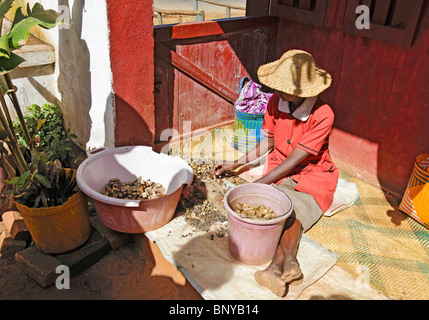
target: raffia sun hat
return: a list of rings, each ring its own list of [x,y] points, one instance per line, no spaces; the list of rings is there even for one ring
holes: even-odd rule
[[[273,89],[279,91],[289,94],[305,98],[316,96],[331,86],[332,78],[328,72],[317,66],[311,54],[301,50],[289,50],[279,60],[263,65],[259,68],[257,73],[260,83]]]

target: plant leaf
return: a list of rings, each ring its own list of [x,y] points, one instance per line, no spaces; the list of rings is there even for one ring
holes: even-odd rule
[[[37,150],[34,148],[32,148],[30,152],[31,152],[31,162],[32,160],[31,166],[33,171],[37,169],[38,168],[39,156]]]
[[[42,189],[40,193],[42,201],[44,207],[49,207],[48,203],[47,202],[47,198],[43,190]]]
[[[0,17],[2,17],[8,12],[12,5],[13,1],[14,0],[1,0],[0,3]]]
[[[44,176],[40,174],[35,174],[35,178],[44,186],[48,188],[51,188],[51,184],[49,180]]]
[[[38,195],[35,200],[34,205],[33,207],[36,208],[40,207],[39,206],[39,204],[41,200],[41,195]]]
[[[23,188],[26,181],[28,177],[31,173],[30,171],[27,171],[25,172],[19,176],[19,179],[17,185],[19,189],[22,189]]]
[[[46,119],[40,119],[42,120],[38,120],[37,124],[37,128],[36,133],[39,131],[46,121]]]
[[[10,58],[11,52],[9,45],[8,36],[9,35],[5,34],[4,35],[0,37],[0,57]]]
[[[14,177],[14,178],[9,181],[10,180],[6,180],[4,181],[10,184],[14,184],[13,185],[18,183],[19,177]]]
[[[3,75],[12,71],[13,70],[23,62],[26,60],[17,55],[12,52],[10,58],[0,57],[0,75]]]
[[[59,15],[56,11],[52,10],[45,10],[41,4],[36,3],[31,11],[29,4],[27,8],[27,15],[22,14],[22,8],[18,8],[16,12],[15,18],[12,25],[12,28],[9,34],[9,39],[11,44],[14,48],[18,48],[22,46],[28,39],[30,32],[31,27],[38,25],[46,29],[52,28],[60,24],[60,22],[57,22]]]

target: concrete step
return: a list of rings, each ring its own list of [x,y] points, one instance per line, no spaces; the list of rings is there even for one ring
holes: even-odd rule
[[[55,52],[54,47],[50,45],[43,42],[37,38],[32,35],[31,34],[26,44],[19,49],[14,50],[13,52],[26,60],[18,67],[22,68],[29,67],[42,66],[51,64],[55,63]]]
[[[18,49],[13,50],[13,54],[14,53],[26,60],[18,67],[20,68],[33,67],[38,66],[42,66],[51,64],[55,63],[55,52],[54,47],[42,41],[33,35],[31,33],[25,45]],[[8,20],[4,18],[2,32],[7,32],[10,30],[12,23]]]

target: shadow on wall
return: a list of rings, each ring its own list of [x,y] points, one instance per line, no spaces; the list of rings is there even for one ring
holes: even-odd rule
[[[143,117],[139,114],[138,110],[129,103],[117,95],[113,95],[114,102],[109,98],[106,103],[107,108],[111,104],[115,103],[116,112],[115,143],[116,147],[126,146],[143,145],[152,147],[153,135],[148,125]],[[106,136],[111,133],[106,132]],[[108,126],[106,126],[106,130],[108,130]]]
[[[77,141],[81,147],[85,148],[86,144],[90,138],[90,131],[92,123],[89,113],[92,104],[91,91],[90,54],[85,40],[82,40],[82,25],[85,0],[77,0],[73,1],[73,6],[71,9],[68,0],[58,0],[58,6],[66,6],[70,8],[72,20],[69,28],[59,28],[59,34],[58,61],[60,68],[58,80],[58,89],[61,94],[62,99],[62,103],[61,107],[64,113],[68,115],[65,120],[67,127],[72,127],[72,130],[78,137]]]

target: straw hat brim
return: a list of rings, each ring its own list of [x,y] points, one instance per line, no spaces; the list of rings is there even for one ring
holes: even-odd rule
[[[314,70],[315,76],[312,82],[304,86],[297,85],[297,81],[294,81],[292,77],[284,74],[280,75],[276,71],[281,63],[281,59],[264,65],[259,68],[257,73],[260,83],[275,90],[289,94],[305,98],[317,96],[331,86],[332,82],[332,76],[325,70],[316,65]]]

